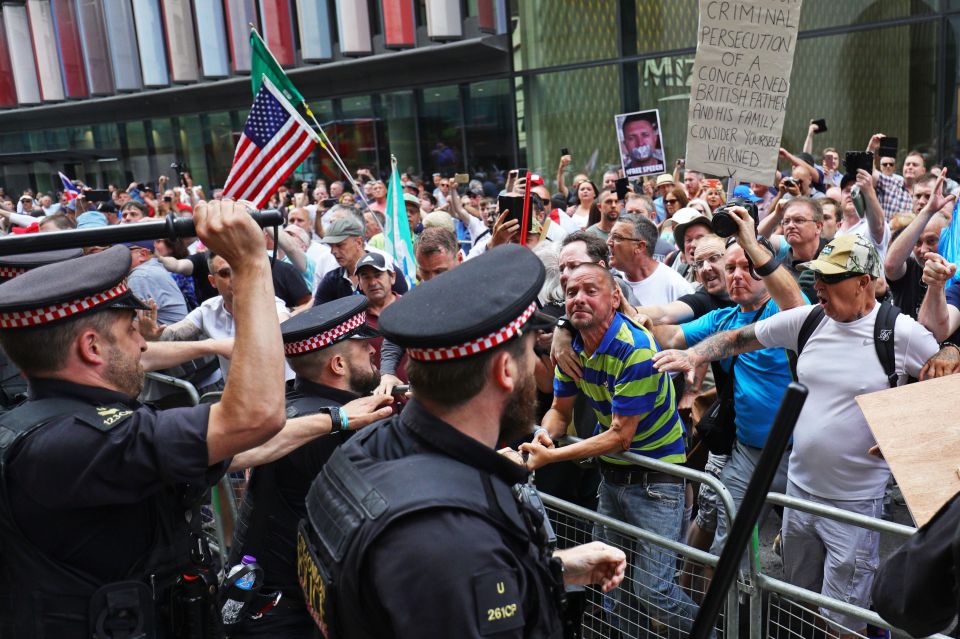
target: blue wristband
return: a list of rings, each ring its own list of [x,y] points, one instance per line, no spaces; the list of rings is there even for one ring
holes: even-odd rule
[[[349,427],[349,421],[347,413],[343,407],[339,407],[339,411],[341,423],[340,431],[345,431],[349,430],[348,425]]]

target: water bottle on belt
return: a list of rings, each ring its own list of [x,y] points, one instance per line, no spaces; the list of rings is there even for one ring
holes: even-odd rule
[[[257,564],[255,556],[243,555],[241,563],[232,567],[227,574],[220,591],[220,612],[224,626],[234,625],[247,618],[256,619],[260,617],[279,602],[280,592],[263,595],[259,593],[264,581],[263,569]]]

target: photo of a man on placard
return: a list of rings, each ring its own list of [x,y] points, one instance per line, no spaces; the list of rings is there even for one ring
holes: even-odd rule
[[[659,114],[658,109],[650,110],[615,116],[616,128],[621,151],[621,162],[625,177],[631,177],[663,173],[665,169],[664,153],[661,142]]]

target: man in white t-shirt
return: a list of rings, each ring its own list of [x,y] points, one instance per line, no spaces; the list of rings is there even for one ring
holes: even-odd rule
[[[814,328],[800,354],[797,367],[798,380],[810,390],[794,431],[793,449],[789,459],[787,495],[879,518],[889,471],[854,397],[890,387],[877,352],[874,331],[880,308],[875,297],[881,261],[873,243],[856,233],[835,239],[825,246],[817,259],[798,266],[815,274],[815,291],[825,316]],[[788,508],[784,512],[782,536],[785,578],[792,584],[865,608],[869,607],[869,593],[879,561],[879,534],[860,527],[845,524]],[[800,329],[815,307],[805,306],[782,312],[743,328],[721,333],[688,351],[694,356],[668,370],[684,370],[706,361],[766,348],[785,348],[797,352]],[[910,376],[918,376],[926,361],[939,350],[934,336],[911,317],[899,314],[894,325],[895,371],[900,385]],[[862,620],[838,612],[820,609],[825,618],[851,631],[866,633]]]
[[[230,265],[220,256],[208,251],[209,281],[221,294],[207,300],[188,314],[184,319],[169,325],[145,325],[144,318],[140,320],[140,330],[146,339],[152,341],[193,341],[207,338],[218,339],[235,336],[235,319],[233,313],[233,291],[231,283],[232,275]],[[277,315],[281,323],[290,317],[284,301],[275,297]],[[228,358],[218,355],[224,379],[228,376],[230,362]],[[289,381],[295,377],[294,371],[285,363],[285,379]]]
[[[674,301],[680,297],[694,292],[694,287],[678,273],[655,259],[654,255],[659,233],[655,224],[645,217],[625,214],[620,217],[611,230],[607,240],[611,255],[613,268],[620,272],[630,292],[627,301],[636,306],[663,305]]]

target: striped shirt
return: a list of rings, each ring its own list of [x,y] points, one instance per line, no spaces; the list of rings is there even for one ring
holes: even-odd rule
[[[585,353],[581,337],[577,335],[572,345],[583,366],[583,378],[576,383],[557,367],[555,371],[554,390],[555,397],[569,397],[575,395],[579,389],[584,393],[597,418],[594,434],[598,434],[610,428],[613,415],[626,416],[641,416],[629,452],[673,463],[685,463],[684,427],[677,411],[674,389],[669,376],[653,369],[652,358],[658,347],[652,335],[645,329],[634,324],[617,311],[596,352],[589,356]],[[626,462],[603,456],[605,462],[624,464]]]

